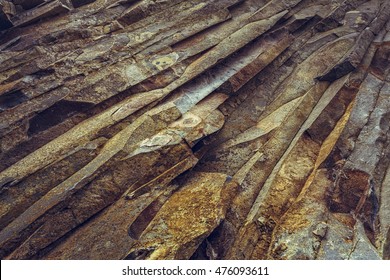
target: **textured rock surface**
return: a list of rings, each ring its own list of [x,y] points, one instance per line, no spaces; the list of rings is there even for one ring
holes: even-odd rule
[[[386,0],[220,0],[216,1],[194,0],[0,0],[0,258],[5,259],[390,259],[390,2]]]

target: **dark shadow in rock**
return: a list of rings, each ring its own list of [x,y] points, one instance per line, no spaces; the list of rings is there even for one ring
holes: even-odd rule
[[[149,256],[154,252],[155,248],[145,248],[147,249],[142,249],[133,251],[124,258],[124,260],[141,260],[145,259]]]
[[[22,91],[18,90],[10,92],[0,95],[0,112],[4,111],[4,110],[12,108],[22,103],[27,100],[28,100],[28,98]]]
[[[38,133],[43,131],[64,121],[74,114],[82,112],[92,107],[93,105],[92,103],[84,102],[78,102],[63,100],[61,100],[56,103],[50,107],[33,117],[30,121],[30,125],[28,131],[28,135],[31,136]]]

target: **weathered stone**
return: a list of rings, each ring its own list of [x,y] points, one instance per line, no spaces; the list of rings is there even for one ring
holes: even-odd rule
[[[225,174],[205,173],[195,174],[185,181],[179,191],[173,194],[172,196],[163,206],[140,237],[139,240],[129,252],[127,258],[139,258],[140,251],[147,251],[147,255],[142,255],[142,258],[155,259],[189,259],[205,237],[209,235],[222,221],[233,196],[237,186],[233,181],[229,182],[228,178]],[[156,233],[162,238],[155,238]]]
[[[386,0],[223,0],[219,1],[145,0],[0,0],[0,258],[8,259],[390,259],[390,178],[390,84],[390,2]]]

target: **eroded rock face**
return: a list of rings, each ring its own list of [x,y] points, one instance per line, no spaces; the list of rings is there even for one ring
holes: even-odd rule
[[[319,0],[252,0],[192,1],[80,0],[0,0],[0,258],[5,259],[390,259],[390,2],[386,0]]]

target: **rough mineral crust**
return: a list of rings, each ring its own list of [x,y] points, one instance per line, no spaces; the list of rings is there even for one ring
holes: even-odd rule
[[[390,259],[390,0],[139,0],[0,0],[0,258],[5,259]]]

